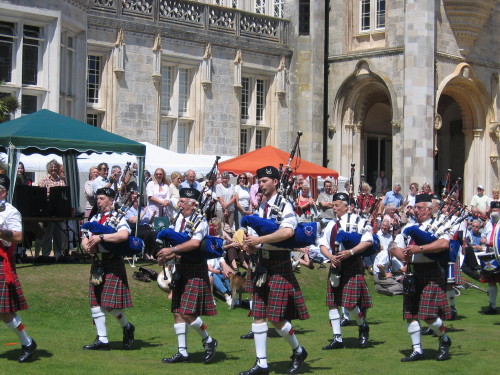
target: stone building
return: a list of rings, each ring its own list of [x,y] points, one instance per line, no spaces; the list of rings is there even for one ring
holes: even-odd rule
[[[82,120],[104,129],[136,140],[149,142],[182,153],[195,153],[237,155],[270,144],[286,149],[293,134],[289,119],[287,74],[292,52],[289,44],[290,22],[283,19],[284,1],[211,1],[147,0],[139,2],[131,0],[13,0],[0,2],[0,66],[1,94],[13,94],[22,102],[22,110],[15,117],[45,108]]]
[[[301,142],[302,158],[339,170],[340,175],[349,176],[352,162],[356,165],[355,187],[362,172],[372,185],[380,170],[385,170],[391,182],[402,182],[404,189],[412,182],[430,182],[436,191],[446,171],[451,168],[452,178],[464,177],[463,193],[467,201],[479,183],[487,186],[487,194],[498,181],[499,123],[499,88],[500,2],[495,0],[322,0],[209,0],[201,1],[165,0],[0,0],[0,82],[0,95],[12,94],[22,102],[22,110],[13,117],[46,108],[136,140],[149,142],[178,152],[237,155],[269,144],[289,151],[298,130],[305,132]]]
[[[438,190],[447,171],[451,168],[452,184],[458,176],[463,178],[463,193],[467,204],[479,184],[485,185],[488,195],[499,180],[498,168],[500,104],[498,100],[500,60],[498,54],[500,23],[500,2],[493,0],[467,1],[435,0],[330,0],[328,62],[329,69],[328,86],[327,152],[328,166],[335,167],[346,176],[349,172],[351,162],[356,165],[357,173],[364,172],[372,187],[380,169],[385,170],[390,181],[402,183],[404,191],[413,180],[421,184],[427,181]]]

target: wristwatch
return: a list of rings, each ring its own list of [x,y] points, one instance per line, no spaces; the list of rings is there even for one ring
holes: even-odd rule
[[[100,234],[99,236],[101,241],[104,241],[104,234]]]
[[[176,254],[177,254],[177,249],[175,245],[173,248],[173,253]]]

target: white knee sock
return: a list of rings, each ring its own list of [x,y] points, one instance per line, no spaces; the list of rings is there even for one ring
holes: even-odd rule
[[[494,308],[496,308],[496,304],[497,292],[498,289],[496,284],[492,286],[488,286],[488,291],[489,301],[490,305]]]
[[[293,350],[297,350],[299,355],[301,353],[302,349],[299,343],[294,331],[290,322],[286,322],[282,329],[276,329],[277,333],[287,341]]]
[[[258,365],[261,367],[266,368],[268,367],[267,360],[267,337],[268,327],[267,323],[256,324],[254,322],[252,325],[252,331],[254,334],[254,341],[256,352],[256,356],[258,360]]]
[[[343,315],[343,318],[349,320],[350,320],[350,317],[349,312],[345,307],[341,307]]]
[[[429,325],[429,326],[438,337],[443,337],[443,338],[447,337],[445,331],[446,333],[445,327],[442,321],[438,316],[435,321]]]
[[[197,319],[189,325],[201,336],[202,340],[204,343],[208,343],[212,342],[212,338],[209,336],[205,326],[201,318],[197,316]]]
[[[184,356],[188,356],[187,345],[187,337],[188,325],[185,323],[178,323],[174,324],[174,330],[177,336],[178,344],[178,352]]]
[[[128,325],[128,321],[123,312],[123,310],[119,309],[114,309],[108,312],[117,319],[121,327],[123,328]]]
[[[333,333],[338,342],[342,342],[341,331],[340,318],[340,314],[337,308],[333,308],[335,309],[329,310],[329,318]]]
[[[410,335],[410,338],[412,342],[413,350],[421,354],[423,353],[422,347],[421,344],[421,334],[420,329],[421,329],[420,325],[418,321],[414,321],[410,323],[407,323],[407,330]]]
[[[108,343],[107,331],[106,326],[106,321],[105,310],[99,306],[95,307],[92,307],[91,310],[92,317],[94,321],[94,323],[96,327],[98,338],[101,342],[106,343]]]
[[[455,292],[452,288],[452,290],[447,290],[446,292],[446,296],[450,307],[455,307]]]
[[[358,306],[355,306],[353,309],[349,310],[348,311],[353,314],[355,319],[358,326],[362,325],[365,321],[364,317],[360,310]]]
[[[6,325],[6,326],[16,333],[20,341],[21,345],[22,345],[26,346],[31,344],[32,342],[31,338],[28,336],[25,330],[24,324],[22,322],[21,318],[16,314],[13,319],[9,322],[4,324]]]

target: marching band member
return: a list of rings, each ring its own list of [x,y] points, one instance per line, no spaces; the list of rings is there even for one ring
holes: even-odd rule
[[[17,209],[5,201],[10,185],[10,179],[5,175],[0,173],[0,318],[5,324],[9,328],[16,333],[21,343],[22,350],[17,362],[23,363],[27,361],[32,355],[37,346],[36,342],[27,333],[21,319],[15,312],[19,310],[24,310],[28,308],[16,271],[15,264],[15,249],[16,245],[22,242],[22,222],[21,215]]]
[[[279,335],[283,337],[293,350],[291,366],[286,373],[295,374],[299,372],[308,354],[306,350],[300,345],[290,322],[293,319],[307,320],[309,316],[302,293],[293,272],[290,260],[290,250],[286,250],[276,247],[271,247],[273,243],[285,240],[293,236],[298,222],[291,204],[287,202],[284,209],[282,221],[278,230],[270,234],[258,237],[250,227],[249,234],[245,241],[245,247],[252,253],[258,252],[258,260],[255,272],[257,282],[253,284],[252,305],[252,312],[253,320],[252,327],[257,359],[255,365],[248,370],[240,373],[240,375],[248,375],[269,374],[267,359],[267,335],[268,329],[267,320],[274,326]],[[256,171],[261,191],[267,200],[259,206],[259,217],[266,218],[277,197],[277,187],[280,177],[278,170],[270,165]]]
[[[124,262],[122,257],[109,252],[101,253],[102,259],[101,264],[93,263],[91,269],[91,279],[89,283],[89,289],[91,312],[97,332],[97,338],[92,344],[83,346],[83,350],[111,350],[107,335],[106,320],[106,312],[110,314],[116,318],[123,330],[123,349],[129,349],[134,341],[135,326],[128,322],[122,309],[131,308],[132,304]],[[131,230],[124,217],[118,224],[115,233],[103,234],[91,234],[90,238],[84,235],[82,239],[82,250],[89,254],[95,254],[99,252],[99,246],[106,247],[106,242],[113,243],[120,243],[128,240]],[[111,212],[116,192],[110,188],[101,188],[96,191],[96,196],[99,213],[90,219],[104,225]],[[97,285],[92,282],[92,275],[97,271],[99,267],[103,267],[102,283]]]
[[[205,352],[202,359],[205,364],[210,362],[214,358],[218,342],[208,334],[206,326],[200,317],[201,315],[210,316],[216,315],[216,308],[211,290],[206,259],[201,258],[197,260],[183,256],[185,253],[199,250],[203,239],[208,233],[208,223],[204,219],[196,228],[191,239],[181,244],[171,247],[161,249],[158,253],[158,261],[161,266],[177,256],[181,259],[176,263],[173,278],[175,283],[172,287],[173,293],[171,310],[174,316],[174,330],[177,336],[178,344],[178,352],[169,358],[163,358],[163,363],[168,364],[188,362],[189,358],[186,335],[189,326],[201,336]],[[189,188],[181,188],[180,193],[179,205],[181,212],[175,224],[175,232],[183,232],[191,216],[195,210],[201,194],[197,189]]]
[[[421,343],[421,329],[419,320],[424,320],[439,338],[439,346],[436,360],[441,361],[449,358],[449,349],[451,345],[451,340],[447,335],[442,319],[450,319],[451,315],[445,292],[446,288],[446,280],[444,271],[438,262],[427,255],[442,253],[449,249],[449,237],[446,233],[431,243],[420,246],[415,244],[412,239],[406,247],[403,233],[396,237],[397,247],[392,250],[392,254],[400,260],[410,263],[406,277],[412,272],[415,278],[415,291],[410,295],[404,293],[403,314],[407,322],[407,329],[412,342],[413,352],[407,357],[402,358],[401,362],[411,362],[424,359],[423,351]],[[418,194],[416,198],[415,210],[417,223],[413,224],[424,228],[431,223],[433,210],[432,206],[432,196],[427,194]],[[449,254],[445,254],[447,264]]]
[[[365,226],[365,220],[359,218],[357,214],[348,213],[349,197],[346,193],[337,193],[333,198],[336,219],[329,222],[320,241],[321,253],[331,261],[331,266],[340,276],[337,285],[332,285],[331,278],[328,278],[326,303],[329,308],[329,318],[334,335],[333,339],[323,350],[339,349],[344,347],[341,332],[340,315],[337,307],[341,306],[353,313],[357,323],[359,332],[359,347],[366,347],[369,336],[369,327],[365,320],[365,314],[362,310],[372,307],[372,300],[364,278],[364,271],[362,253],[372,245],[373,239],[370,225]],[[361,241],[351,249],[345,249],[344,245],[340,243],[339,251],[335,253],[335,238],[339,230],[347,232],[357,232],[361,234]]]
[[[487,222],[483,231],[482,234],[481,242],[487,246],[491,248],[494,244],[495,239],[494,236],[495,229],[498,224],[500,217],[500,201],[493,201],[490,203],[491,211],[490,216],[491,220]],[[497,283],[500,283],[500,273],[487,275],[483,274],[482,273],[480,281],[484,283],[488,283],[488,287],[489,305],[487,309],[483,311],[484,314],[489,315],[493,315],[497,314],[496,305],[496,301],[498,290]]]

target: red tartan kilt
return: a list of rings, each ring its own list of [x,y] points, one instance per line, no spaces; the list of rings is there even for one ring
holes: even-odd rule
[[[212,316],[217,314],[216,308],[210,287],[210,283],[208,273],[208,268],[206,263],[200,264],[186,264],[176,264],[175,268],[181,275],[179,282],[179,286],[173,291],[171,312],[185,315],[206,316]]]
[[[20,310],[24,310],[28,308],[28,306],[22,290],[20,282],[17,275],[15,271],[15,261],[11,260],[16,257],[11,257],[10,261],[13,272],[14,284],[7,284],[5,278],[3,270],[3,258],[0,257],[0,313],[13,313]]]
[[[446,296],[446,279],[441,269],[437,263],[430,263],[426,264],[414,264],[414,272],[416,279],[416,293],[412,296],[404,295],[403,306],[403,317],[406,319],[418,319],[423,320],[434,319],[439,316],[442,319],[451,319],[450,308]]]
[[[463,280],[461,276],[460,261],[460,257],[457,256],[457,258],[454,264],[454,271],[455,279],[454,283],[450,283],[450,284],[459,285],[463,285]]]
[[[341,270],[342,274],[339,286],[335,288],[331,286],[329,278],[327,278],[327,284],[326,305],[329,307],[334,307],[343,306],[349,310],[353,309],[356,305],[361,308],[372,308],[372,301],[371,296],[363,275],[364,269],[363,271],[362,256],[357,256],[352,258],[347,259],[341,263]]]
[[[123,309],[132,307],[132,303],[124,261],[122,257],[112,256],[111,257],[102,259],[105,270],[104,281],[101,285],[93,285],[89,280],[89,296],[91,306],[100,306],[104,308],[115,309]],[[93,263],[90,274],[92,275],[94,265]]]
[[[267,267],[269,276],[267,284],[262,287],[253,286],[253,295],[252,316],[256,319],[266,319],[272,322],[280,322],[286,320],[304,320],[309,318],[309,316],[303,295],[293,272],[290,259],[284,260],[261,260],[260,264]]]
[[[251,273],[251,269],[249,268],[248,267],[246,278],[246,283],[245,288],[246,292],[253,294],[253,285]]]

